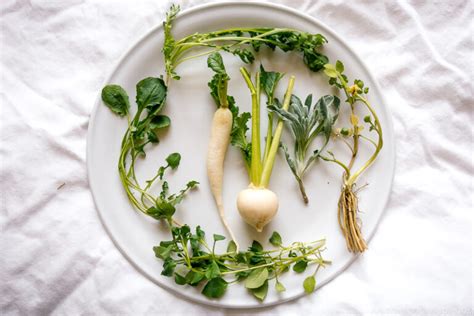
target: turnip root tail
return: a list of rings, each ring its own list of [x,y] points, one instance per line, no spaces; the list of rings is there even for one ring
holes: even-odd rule
[[[366,242],[363,237],[361,231],[357,216],[358,208],[358,199],[352,188],[352,185],[344,185],[343,189],[342,189],[338,204],[338,219],[339,225],[346,240],[346,244],[349,251],[354,253],[363,252],[368,248]]]
[[[235,243],[238,251],[239,247],[235,237],[225,217],[225,213],[223,204],[222,193],[224,169],[224,162],[227,150],[229,145],[233,119],[231,111],[227,108],[221,107],[215,113],[213,119],[211,133],[208,150],[207,163],[207,171],[210,187],[218,209],[221,220],[226,229]]]

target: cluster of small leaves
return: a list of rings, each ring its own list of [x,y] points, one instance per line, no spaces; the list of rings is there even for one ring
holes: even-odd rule
[[[163,23],[164,32],[165,36],[164,43],[162,51],[164,55],[165,63],[165,67],[166,71],[169,76],[174,79],[179,80],[180,78],[175,72],[171,57],[175,46],[175,40],[171,32],[172,24],[180,10],[179,5],[172,4],[169,10],[166,14],[166,19]]]
[[[146,214],[158,220],[164,219],[171,223],[172,217],[176,211],[176,205],[182,201],[186,193],[190,190],[196,188],[199,183],[193,180],[188,182],[185,187],[177,193],[169,195],[169,187],[168,182],[163,179],[166,171],[169,169],[174,170],[178,168],[181,159],[181,155],[178,153],[171,153],[166,159],[167,164],[159,168],[156,176],[150,180],[146,181],[147,185],[144,190],[148,190],[156,180],[161,180],[161,191],[158,197],[155,198],[154,205],[150,207],[146,210]]]
[[[334,65],[329,64],[325,65],[324,73],[329,77],[329,84],[338,88],[344,91],[346,96],[346,101],[351,107],[350,123],[351,127],[344,127],[336,129],[334,134],[337,136],[348,137],[352,137],[359,134],[365,127],[359,123],[359,117],[354,113],[353,106],[357,101],[361,101],[362,97],[369,93],[369,87],[366,87],[363,81],[359,79],[354,79],[353,84],[349,85],[348,77],[344,74],[344,66],[342,62],[338,60]],[[371,115],[366,115],[363,120],[369,125],[369,131],[375,130],[376,126]]]
[[[167,92],[167,88],[164,82],[161,78],[149,77],[140,81],[136,87],[136,96],[137,112],[130,124],[129,130],[134,150],[139,154],[145,155],[144,147],[149,143],[158,143],[159,139],[156,133],[161,129],[168,127],[170,123],[169,117],[159,114],[165,103]],[[128,95],[124,89],[117,85],[106,85],[102,91],[102,100],[112,111],[122,117],[129,114],[130,103]]]
[[[315,275],[318,269],[329,263],[322,258],[320,253],[323,249],[324,241],[320,241],[308,244],[296,243],[289,247],[283,247],[281,237],[277,232],[273,233],[269,242],[278,249],[266,252],[258,241],[254,241],[247,251],[237,253],[235,243],[230,241],[224,254],[217,254],[215,250],[216,244],[226,238],[214,233],[212,246],[206,242],[205,233],[198,225],[193,233],[188,225],[179,227],[173,226],[171,230],[172,240],[162,242],[153,249],[156,256],[163,261],[162,275],[174,278],[175,282],[180,285],[187,285],[195,287],[202,286],[201,293],[209,298],[219,298],[224,295],[229,284],[241,281],[247,289],[259,300],[264,300],[267,295],[270,280],[275,279],[275,289],[279,292],[285,291],[285,286],[277,279],[281,274],[291,269],[297,273],[303,273],[307,268],[309,264],[316,264],[316,270],[303,281],[303,287],[308,294],[315,290]]]
[[[140,186],[135,175],[135,162],[139,155],[145,156],[145,146],[150,143],[158,143],[159,139],[157,135],[158,131],[170,125],[170,120],[167,116],[159,114],[165,104],[167,92],[167,88],[162,78],[147,77],[136,84],[136,97],[137,111],[133,118],[129,118],[129,125],[122,141],[121,154],[119,160],[119,172],[122,183],[132,204],[142,212],[156,219],[165,219],[170,221],[176,210],[176,205],[180,203],[188,191],[196,187],[199,182],[189,181],[184,189],[175,194],[169,195],[169,187],[168,182],[164,180],[165,171],[169,169],[173,170],[178,168],[182,156],[178,153],[172,153],[166,159],[166,165],[159,167],[156,175],[151,179],[147,181],[145,187]],[[117,85],[106,85],[102,91],[102,99],[105,105],[113,112],[122,117],[130,114],[130,104],[128,95],[124,89]],[[162,181],[160,194],[156,197],[148,191],[157,180]],[[140,196],[138,200],[136,195]]]
[[[210,48],[210,53],[220,50],[228,52],[239,57],[245,64],[251,64],[255,59],[255,53],[259,51],[262,45],[269,47],[273,50],[278,48],[285,52],[294,51],[302,54],[304,62],[309,69],[316,72],[323,69],[324,65],[328,63],[328,57],[317,51],[328,41],[322,34],[313,34],[292,29],[284,28],[242,28],[226,30],[222,30],[206,33],[195,33],[178,40],[175,40],[171,32],[173,22],[179,11],[179,6],[173,5],[167,14],[164,26],[165,40],[163,50],[167,74],[170,78],[177,79],[181,78],[175,72],[176,65],[186,58],[190,58],[184,56],[188,50],[199,46]]]
[[[291,131],[294,139],[294,152],[292,158],[286,145],[282,143],[281,146],[284,151],[287,162],[298,183],[305,202],[307,203],[308,201],[302,181],[303,176],[310,166],[325,148],[329,141],[332,133],[332,128],[338,117],[340,101],[338,97],[330,95],[326,95],[322,97],[314,104],[312,102],[312,96],[310,93],[303,104],[297,96],[292,95],[288,111],[283,110],[277,99],[276,106],[270,106],[268,109],[275,113],[284,121]],[[321,148],[312,150],[311,156],[307,157],[307,153],[314,139],[320,135],[324,138]]]
[[[338,60],[335,65],[329,64],[324,65],[324,72],[329,78],[329,84],[336,87],[340,89],[344,89],[348,95],[348,99],[345,101],[352,105],[355,101],[355,95],[361,95],[369,93],[369,88],[364,86],[364,82],[359,79],[354,79],[353,86],[348,86],[348,77],[344,73],[344,66],[342,62]]]

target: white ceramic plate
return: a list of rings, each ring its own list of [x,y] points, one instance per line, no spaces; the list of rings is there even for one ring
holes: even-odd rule
[[[231,285],[225,296],[218,300],[209,300],[195,288],[176,285],[172,278],[161,276],[162,262],[155,258],[151,248],[163,240],[169,240],[169,234],[165,227],[134,210],[129,203],[120,183],[116,167],[122,135],[126,129],[126,120],[113,115],[98,98],[90,120],[87,151],[89,181],[96,205],[104,225],[117,246],[132,264],[158,285],[195,301],[224,307],[243,308],[272,305],[305,295],[301,284],[304,277],[289,271],[282,280],[288,291],[278,295],[272,285],[265,301],[261,304],[241,285]],[[327,248],[323,256],[334,262],[317,275],[318,288],[342,272],[357,257],[348,253],[337,223],[336,210],[341,181],[342,170],[333,164],[317,162],[305,178],[310,203],[307,207],[303,204],[295,181],[281,154],[277,159],[270,186],[280,197],[279,213],[260,235],[241,220],[235,206],[235,199],[238,192],[249,184],[240,155],[236,148],[229,148],[225,168],[224,196],[228,219],[243,246],[249,245],[254,238],[266,245],[269,237],[274,230],[280,232],[286,244],[296,241],[308,241],[327,238]],[[338,59],[344,61],[349,78],[359,77],[371,88],[370,99],[379,115],[384,131],[385,146],[375,164],[357,183],[370,185],[360,192],[360,205],[363,235],[370,239],[382,214],[390,193],[394,169],[394,136],[390,117],[377,84],[363,63],[347,45],[330,29],[316,20],[299,12],[284,7],[258,3],[220,3],[193,8],[180,14],[176,21],[173,33],[178,38],[191,33],[240,26],[288,27],[326,35],[329,42],[323,51],[333,62]],[[178,151],[182,154],[181,166],[169,179],[171,190],[179,190],[190,178],[201,182],[199,190],[189,194],[177,210],[179,220],[193,227],[200,224],[210,237],[214,233],[225,234],[210,194],[206,176],[205,160],[211,120],[215,106],[209,95],[207,84],[212,75],[204,57],[181,65],[177,70],[182,79],[171,83],[164,113],[172,119],[172,124],[159,145],[149,149],[146,159],[140,162],[137,175],[143,180],[155,173],[168,154]],[[135,100],[135,85],[142,78],[164,74],[162,53],[163,31],[160,23],[129,49],[105,83],[118,83],[128,91],[131,100]],[[262,61],[267,70],[281,71],[296,75],[295,93],[303,98],[310,93],[318,97],[332,92],[324,75],[309,72],[297,54],[272,53],[267,50],[262,52],[253,69]],[[242,110],[250,110],[250,96],[238,69],[242,64],[236,57],[224,55],[226,66],[231,77],[229,94],[234,96]],[[343,144],[339,142],[331,145],[333,152],[348,155]],[[347,107],[343,107],[338,124],[348,122]],[[371,148],[367,145],[361,149],[360,158],[367,157]],[[285,78],[280,85],[279,97],[283,94],[287,82]],[[262,123],[262,131],[266,130],[266,122]]]

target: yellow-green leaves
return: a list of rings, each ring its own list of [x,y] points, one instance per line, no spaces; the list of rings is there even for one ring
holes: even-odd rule
[[[228,252],[226,253],[236,253],[237,248],[236,244],[232,239],[229,243],[226,251]]]
[[[253,289],[261,287],[267,280],[269,275],[268,269],[266,268],[259,268],[252,271],[247,278],[245,282],[245,287],[249,289]]]
[[[276,291],[280,293],[286,291],[286,289],[282,283],[278,281],[276,281],[275,286]]]
[[[256,288],[250,290],[255,297],[261,301],[262,301],[265,299],[268,292],[268,280],[266,280],[260,287]]]
[[[324,72],[328,77],[333,78],[337,78],[338,72],[335,66],[331,64],[327,64],[325,65],[324,66]]]
[[[113,112],[122,117],[128,114],[130,105],[129,102],[129,98],[125,90],[121,86],[117,85],[106,85],[102,90],[101,96],[103,101],[108,108]]]
[[[304,280],[303,285],[305,292],[308,293],[308,294],[313,292],[315,288],[316,282],[315,277],[311,275]]]

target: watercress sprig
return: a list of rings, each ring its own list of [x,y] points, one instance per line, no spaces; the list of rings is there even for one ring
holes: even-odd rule
[[[180,79],[176,72],[176,67],[185,61],[210,54],[217,51],[225,51],[239,57],[244,63],[249,64],[255,60],[255,54],[262,46],[266,46],[272,49],[278,48],[285,52],[292,51],[302,53],[304,62],[311,71],[320,71],[328,61],[328,58],[318,50],[328,41],[322,34],[313,34],[289,28],[234,28],[215,31],[207,33],[196,33],[189,35],[177,40],[173,38],[171,33],[172,25],[180,9],[179,6],[172,5],[167,15],[164,24],[165,41],[163,49],[167,78]],[[195,48],[205,48],[202,52],[191,55],[188,53]]]

